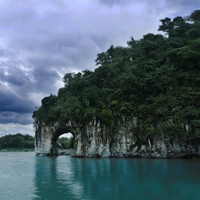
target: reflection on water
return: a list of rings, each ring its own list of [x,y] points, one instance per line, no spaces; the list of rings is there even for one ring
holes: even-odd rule
[[[38,199],[88,199],[94,200],[107,199],[164,199],[200,199],[200,181],[199,183],[200,173],[199,169],[200,165],[200,160],[157,160],[135,159],[77,159],[65,156],[53,158],[36,157],[36,186]]]
[[[25,200],[32,199],[50,200],[58,199],[79,200],[105,200],[109,199],[122,200],[135,199],[140,200],[149,199],[169,200],[167,199],[196,200],[200,200],[200,184],[199,180],[200,176],[200,160],[168,160],[126,159],[79,159],[68,156],[52,157],[38,157],[33,154],[29,153],[24,154],[20,153],[7,155],[9,154],[0,154],[1,165],[0,166],[0,200],[15,199]]]

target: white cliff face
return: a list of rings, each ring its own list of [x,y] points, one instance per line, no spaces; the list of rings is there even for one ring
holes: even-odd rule
[[[195,147],[186,140],[181,143],[181,145],[175,140],[169,142],[169,139],[165,133],[161,133],[157,135],[150,139],[147,135],[144,142],[139,142],[133,137],[134,133],[128,130],[128,126],[121,126],[119,132],[114,134],[108,134],[109,129],[104,126],[100,126],[100,122],[96,123],[95,121],[81,128],[76,125],[72,125],[73,123],[68,123],[67,126],[72,126],[71,129],[73,131],[75,139],[75,146],[73,151],[72,156],[77,157],[131,157],[154,158],[176,158],[190,156],[195,155],[200,157],[200,145]],[[51,155],[56,154],[56,150],[54,146],[55,142],[53,138],[56,132],[59,128],[59,124],[55,122],[52,126],[47,126],[39,122],[35,122],[36,136],[35,148],[35,152],[39,154]]]
[[[51,127],[44,125],[39,129],[41,130],[37,130],[41,133],[37,135],[37,134],[36,132],[35,148],[35,152],[38,153],[47,154],[51,151],[52,145],[52,140],[51,142],[53,132]]]
[[[49,155],[54,155],[58,154],[58,150],[56,148],[56,141],[60,134],[60,129],[64,130],[63,131],[63,133],[68,132],[68,131],[64,131],[67,129],[64,128],[59,125],[58,122],[56,122],[48,126],[42,122],[35,120],[34,124],[35,132],[35,150],[36,154]],[[70,129],[68,127],[67,130],[68,130]]]

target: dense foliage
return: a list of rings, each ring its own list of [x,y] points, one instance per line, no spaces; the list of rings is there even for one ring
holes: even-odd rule
[[[12,135],[8,135],[0,137],[0,149],[7,148],[26,148],[31,149],[29,148],[33,149],[34,147],[34,141],[35,141],[34,137],[27,134],[25,135],[23,135],[19,133],[18,134]]]
[[[108,126],[111,134],[117,133],[117,122],[127,120],[135,119],[136,123],[129,129],[134,132],[136,138],[145,134],[151,136],[161,130],[167,133],[171,137],[188,137],[192,140],[197,141],[200,137],[200,91],[199,87],[200,83],[200,10],[196,10],[190,15],[186,17],[177,17],[173,19],[167,18],[161,20],[159,31],[163,31],[165,35],[157,34],[150,34],[144,35],[142,39],[138,40],[131,39],[128,43],[128,47],[117,47],[111,46],[107,51],[98,54],[96,60],[97,67],[94,72],[87,70],[77,73],[66,73],[63,79],[65,87],[59,89],[57,96],[53,95],[46,97],[42,100],[42,106],[32,115],[48,124],[53,121],[58,121],[62,123],[72,120],[82,124],[87,123],[96,117],[103,125]]]
[[[59,139],[58,137],[57,143],[57,147],[63,149],[73,149],[74,147],[74,137],[66,138],[68,137],[60,137]]]

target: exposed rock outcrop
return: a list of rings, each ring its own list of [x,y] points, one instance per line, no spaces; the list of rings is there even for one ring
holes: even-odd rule
[[[35,145],[35,153],[43,155],[60,155],[59,151],[56,148],[56,141],[58,137],[64,133],[68,132],[72,133],[75,139],[75,146],[73,151],[71,151],[71,155],[75,157],[130,157],[153,158],[182,158],[194,156],[200,156],[200,146],[194,145],[186,138],[181,140],[181,142],[177,139],[170,140],[166,133],[161,132],[155,135],[151,138],[145,135],[145,140],[141,140],[138,138],[134,138],[135,134],[129,130],[130,122],[125,125],[121,125],[117,133],[109,133],[109,128],[105,126],[101,126],[100,122],[94,120],[94,121],[84,126],[81,126],[75,123],[70,122],[64,126],[62,126],[57,122],[47,126],[43,123],[35,119]]]

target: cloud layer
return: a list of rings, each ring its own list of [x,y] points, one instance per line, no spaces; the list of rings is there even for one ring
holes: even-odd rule
[[[126,43],[132,36],[137,39],[150,32],[156,33],[159,25],[159,20],[168,16],[171,17],[190,14],[193,10],[200,8],[200,3],[196,0],[186,1],[188,0],[157,0],[153,1],[143,0],[138,0],[134,1],[130,0],[86,0],[82,1],[76,0],[44,0],[40,1],[32,0],[27,1],[21,0],[16,1],[12,0],[0,1],[0,6],[1,10],[0,15],[1,20],[0,23],[0,114],[0,135],[4,134],[5,127],[16,124],[16,127],[32,123],[32,113],[36,107],[40,106],[40,102],[43,97],[51,94],[56,94],[58,89],[63,86],[62,81],[62,77],[65,73],[72,72],[82,71],[86,69],[93,70],[95,67],[95,62],[96,54],[104,51],[112,45],[117,46],[117,45],[126,46]]]

